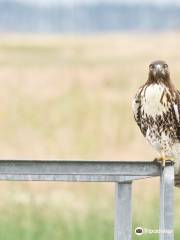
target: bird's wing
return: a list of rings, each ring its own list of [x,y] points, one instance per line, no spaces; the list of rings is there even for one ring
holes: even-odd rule
[[[178,187],[180,187],[180,162],[179,158],[180,154],[180,93],[178,90],[175,90],[175,98],[173,102],[172,100],[173,111],[174,109],[174,115],[176,127],[176,135],[179,142],[179,143],[175,143],[173,149],[172,149],[175,159],[175,185]]]
[[[172,104],[174,112],[176,122],[177,130],[177,134],[176,132],[179,142],[180,140],[180,93],[177,89],[175,92],[175,101],[172,102]]]
[[[141,130],[142,132],[141,125],[141,94],[143,90],[143,87],[141,87],[138,91],[133,99],[132,104],[132,108],[135,120],[137,123],[137,124]],[[144,133],[143,134],[144,136]]]

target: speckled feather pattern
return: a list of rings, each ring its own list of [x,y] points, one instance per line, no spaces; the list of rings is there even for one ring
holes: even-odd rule
[[[176,168],[179,172],[180,165],[179,161],[180,157],[180,122],[179,124],[180,116],[180,106],[179,102],[180,97],[179,92],[175,90],[171,91],[166,85],[161,82],[157,83],[149,84],[148,83],[139,89],[133,100],[132,108],[133,108],[134,117],[142,133],[145,137],[148,142],[161,156],[165,156],[170,158],[174,158],[176,162]]]

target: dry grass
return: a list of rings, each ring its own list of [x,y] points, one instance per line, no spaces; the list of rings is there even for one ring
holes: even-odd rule
[[[151,159],[154,155],[140,134],[133,120],[131,110],[131,99],[137,89],[147,78],[147,67],[150,61],[158,58],[167,60],[171,68],[172,76],[178,86],[179,71],[178,67],[179,53],[176,47],[180,38],[179,34],[172,34],[142,35],[111,35],[79,37],[70,36],[66,37],[38,37],[2,36],[0,42],[0,86],[2,90],[0,96],[0,123],[1,127],[0,146],[1,158],[57,158],[72,159],[76,158],[85,159]]]

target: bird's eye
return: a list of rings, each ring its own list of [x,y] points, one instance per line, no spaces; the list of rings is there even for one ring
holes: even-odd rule
[[[154,69],[154,65],[150,64],[149,67],[150,70],[153,70]]]
[[[168,68],[168,65],[166,64],[163,65],[164,68]]]

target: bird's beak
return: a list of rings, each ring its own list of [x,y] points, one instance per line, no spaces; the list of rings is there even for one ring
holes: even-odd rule
[[[155,68],[155,75],[161,77],[163,75],[162,72],[162,66],[159,64],[157,64]]]

